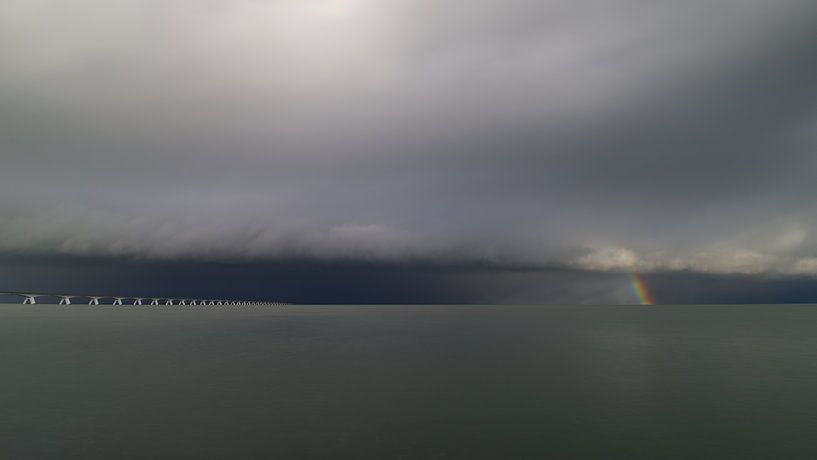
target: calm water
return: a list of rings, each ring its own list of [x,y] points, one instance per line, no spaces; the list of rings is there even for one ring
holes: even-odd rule
[[[817,306],[776,306],[722,307],[277,307],[174,307],[0,306],[0,459],[71,458],[224,458],[509,459],[630,458],[673,459],[817,458]]]

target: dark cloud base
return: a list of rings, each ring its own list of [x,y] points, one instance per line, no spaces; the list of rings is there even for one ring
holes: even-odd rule
[[[389,265],[343,262],[294,261],[267,263],[241,263],[162,262],[114,258],[0,256],[0,290],[26,290],[55,293],[213,298],[241,298],[275,300],[303,304],[636,304],[626,274],[563,270],[503,270],[480,267],[426,267],[396,264]],[[654,273],[643,276],[654,298],[662,304],[779,303],[817,303],[817,280],[807,277],[710,275],[685,273]],[[0,301],[17,302],[16,298],[3,297]]]

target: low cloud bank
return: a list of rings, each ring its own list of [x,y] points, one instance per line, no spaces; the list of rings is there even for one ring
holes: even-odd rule
[[[11,218],[4,218],[0,227],[0,253],[13,254],[118,257],[152,260],[169,260],[254,262],[300,260],[360,262],[387,265],[490,267],[497,269],[564,269],[609,272],[689,272],[748,275],[761,274],[817,276],[817,257],[812,235],[803,224],[768,224],[703,248],[695,247],[648,249],[600,244],[594,247],[582,246],[548,245],[544,239],[526,238],[524,233],[512,227],[505,232],[485,235],[460,229],[444,232],[421,232],[385,225],[353,223],[341,223],[322,227],[278,224],[256,218],[251,226],[246,219],[199,219],[194,216],[169,216],[161,220],[113,213],[74,213],[53,209],[47,212],[21,212]]]

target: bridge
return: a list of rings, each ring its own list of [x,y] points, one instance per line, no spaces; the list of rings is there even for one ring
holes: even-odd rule
[[[22,304],[30,304],[47,303],[63,305],[81,304],[94,305],[109,305],[122,306],[126,305],[139,306],[145,305],[154,306],[169,306],[173,305],[190,306],[246,306],[257,305],[274,306],[289,305],[288,303],[282,302],[263,300],[210,299],[155,297],[143,297],[107,295],[75,295],[20,291],[0,291],[0,295],[18,296],[22,298]],[[47,302],[38,302],[39,298]]]

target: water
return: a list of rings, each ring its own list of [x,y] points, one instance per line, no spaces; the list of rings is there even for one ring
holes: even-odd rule
[[[131,458],[420,459],[725,458],[816,458],[817,442],[817,306],[662,307],[351,307],[65,307],[51,306],[0,306],[0,459],[73,458],[92,459]]]

